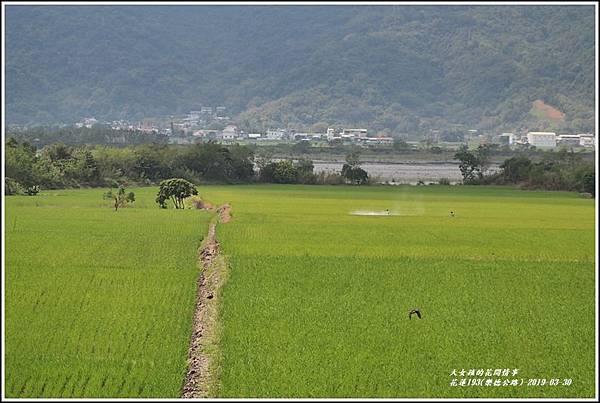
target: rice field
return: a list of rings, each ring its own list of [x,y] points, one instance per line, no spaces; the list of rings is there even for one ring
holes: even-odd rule
[[[208,225],[209,213],[197,210],[159,210],[154,202],[156,188],[134,189],[138,199],[133,206],[114,212],[108,202],[102,200],[102,189],[43,192],[36,197],[14,196],[6,198],[5,323],[5,397],[179,397],[185,372],[198,272],[196,251]]]
[[[232,203],[232,221],[218,227],[218,237],[229,264],[228,280],[221,293],[218,397],[594,397],[595,298],[594,202],[572,193],[521,191],[490,187],[438,186],[350,187],[265,185],[257,186],[200,186],[200,194],[214,204]],[[211,216],[199,210],[159,210],[154,203],[155,188],[134,189],[138,200],[134,206],[114,213],[101,197],[103,189],[42,192],[38,197],[6,197],[5,325],[6,397],[178,397],[184,377],[198,272],[196,252]],[[408,309],[419,308],[424,317],[408,319]],[[482,379],[483,385],[460,385],[465,378]]]
[[[223,292],[220,397],[592,397],[594,393],[594,202],[569,193],[531,192],[485,187],[365,187],[239,186],[206,189],[205,194],[217,202],[230,201],[233,207],[233,221],[219,228],[219,238],[232,268]],[[420,307],[424,319],[408,319],[408,309]],[[462,378],[482,379],[482,385],[460,385]],[[355,211],[376,213],[355,215]]]

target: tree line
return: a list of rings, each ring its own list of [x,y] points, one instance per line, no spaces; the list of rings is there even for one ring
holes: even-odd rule
[[[583,192],[595,195],[595,163],[584,160],[581,155],[570,150],[562,149],[556,152],[552,151],[545,151],[538,160],[534,160],[524,153],[518,154],[507,159],[500,165],[500,170],[496,172],[489,172],[491,150],[490,146],[482,145],[471,151],[465,145],[454,156],[459,162],[459,168],[463,177],[463,184],[475,184],[516,185],[525,189],[536,189],[574,191]]]
[[[368,174],[360,166],[360,153],[351,153],[341,172],[315,173],[312,159],[289,160],[275,160],[268,156],[257,156],[252,148],[240,145],[224,145],[214,142],[209,142],[183,147],[160,144],[146,144],[119,148],[107,146],[72,146],[61,143],[48,145],[39,150],[26,141],[20,142],[11,137],[6,143],[5,174],[6,194],[35,194],[40,189],[53,189],[83,187],[118,187],[123,184],[136,185],[151,185],[170,178],[181,178],[193,183],[250,183],[254,182],[273,183],[326,184],[367,184],[369,179]]]
[[[196,184],[223,183],[256,183],[319,184],[349,184],[362,185],[371,183],[372,179],[361,166],[360,150],[354,150],[347,155],[345,164],[339,172],[315,172],[313,161],[307,158],[277,160],[268,155],[257,154],[253,148],[237,144],[227,145],[211,142],[182,147],[162,144],[146,144],[119,148],[107,146],[72,146],[59,143],[48,145],[39,150],[26,141],[20,142],[11,137],[5,144],[5,182],[6,194],[35,194],[41,189],[52,189],[82,187],[118,187],[122,185],[152,185],[171,178],[180,178]],[[498,172],[488,172],[493,151],[490,146],[483,145],[473,150],[463,147],[455,154],[465,184],[477,184],[516,185],[528,189],[562,190],[595,193],[595,168],[593,162],[585,161],[580,154],[562,149],[558,152],[548,151],[533,159],[523,152],[504,160]]]

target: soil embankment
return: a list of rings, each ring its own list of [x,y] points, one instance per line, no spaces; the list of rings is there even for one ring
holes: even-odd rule
[[[197,293],[192,332],[188,356],[188,367],[182,391],[182,398],[194,398],[211,397],[216,386],[217,370],[215,360],[215,347],[218,342],[218,336],[217,307],[220,290],[225,280],[226,263],[220,253],[219,243],[216,236],[217,222],[226,223],[231,219],[231,207],[228,203],[215,209],[219,216],[210,223],[208,233],[199,250],[199,264],[201,269],[197,284]],[[204,209],[215,211],[214,206],[208,205]]]

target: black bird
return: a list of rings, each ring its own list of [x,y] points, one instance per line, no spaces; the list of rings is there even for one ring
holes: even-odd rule
[[[411,309],[409,312],[409,319],[411,319],[413,314],[416,314],[419,319],[421,319],[422,318],[421,313],[419,309]]]

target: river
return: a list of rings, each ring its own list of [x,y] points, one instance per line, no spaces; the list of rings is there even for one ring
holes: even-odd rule
[[[364,162],[361,166],[370,176],[375,178],[379,182],[391,182],[409,184],[415,184],[421,181],[427,183],[432,182],[436,182],[443,178],[447,179],[452,183],[461,182],[462,178],[459,168],[458,163],[442,162],[406,162],[390,163]],[[340,172],[344,162],[338,162],[313,160],[315,173],[323,171],[335,171]],[[499,170],[499,165],[495,164],[489,167],[488,173]]]

